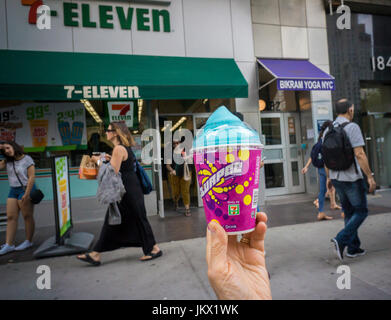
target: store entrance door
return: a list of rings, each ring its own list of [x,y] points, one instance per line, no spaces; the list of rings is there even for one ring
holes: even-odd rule
[[[303,160],[301,148],[300,122],[298,113],[265,113],[261,115],[261,140],[265,147],[263,154],[265,166],[265,174],[266,196],[273,196],[300,193],[305,192],[304,178],[301,172],[303,165]]]
[[[380,188],[391,188],[391,169],[390,165],[391,155],[391,128],[390,113],[380,112],[369,112],[363,117],[364,129],[364,134],[366,142],[366,148],[370,165],[375,175],[374,178]]]
[[[155,179],[155,185],[157,201],[157,205],[158,213],[161,218],[164,218],[165,214],[164,213],[164,201],[163,192],[162,169],[162,160],[161,149],[162,145],[161,140],[159,122],[159,113],[157,107],[155,110],[155,128],[156,130],[154,134],[153,141],[153,153],[155,156],[153,160],[153,172]]]

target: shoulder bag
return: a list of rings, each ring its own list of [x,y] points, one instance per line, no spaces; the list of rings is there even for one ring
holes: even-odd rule
[[[42,200],[44,197],[44,195],[40,189],[35,189],[30,192],[30,198],[32,203],[35,204],[39,204]],[[20,184],[23,188],[25,191],[26,189],[25,185],[24,187],[16,171],[14,160],[13,162],[13,168],[16,176]]]
[[[142,189],[143,193],[146,194],[150,194],[153,189],[152,184],[149,178],[141,164],[138,162],[133,150],[131,150],[134,158],[135,160],[134,170],[136,173],[140,182]]]

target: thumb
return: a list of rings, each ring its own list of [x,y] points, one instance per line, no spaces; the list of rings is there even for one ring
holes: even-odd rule
[[[221,271],[225,269],[227,264],[227,253],[228,237],[224,229],[219,223],[215,221],[211,221],[208,226],[207,231],[207,261],[209,269]]]

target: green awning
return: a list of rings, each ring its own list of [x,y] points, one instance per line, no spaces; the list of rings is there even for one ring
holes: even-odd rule
[[[148,99],[190,99],[213,98],[244,98],[248,96],[248,87],[247,83],[233,59],[148,56],[113,54],[102,54],[59,52],[24,51],[0,50],[0,99],[15,100],[77,100],[81,99],[100,100],[128,100],[133,98]]]

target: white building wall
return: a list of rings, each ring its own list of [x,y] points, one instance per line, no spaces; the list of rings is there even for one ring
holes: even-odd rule
[[[289,58],[300,59],[307,59],[329,74],[329,63],[327,37],[326,22],[326,12],[324,6],[323,0],[251,0],[252,19],[255,57],[285,59]],[[312,125],[315,130],[315,134],[317,138],[317,119],[332,119],[332,106],[331,93],[322,91],[311,91],[312,113]],[[316,172],[313,168],[306,174],[306,190],[313,193],[317,193],[317,179]],[[312,144],[309,144],[306,150],[305,161],[309,157]],[[261,201],[265,194],[261,193]],[[264,182],[264,178],[260,181]]]
[[[170,6],[159,6],[148,4],[123,3],[123,1],[98,1],[86,0],[80,1],[72,0],[79,5],[77,9],[78,17],[74,19],[79,22],[79,27],[69,27],[64,25],[63,1],[53,0],[45,0],[45,4],[57,12],[58,17],[51,17],[52,26],[51,30],[40,30],[34,25],[28,23],[29,6],[23,6],[20,0],[0,0],[0,48],[16,50],[55,51],[97,53],[108,53],[146,55],[190,57],[225,58],[234,58],[249,84],[249,99],[236,99],[239,110],[256,111],[257,99],[255,92],[257,84],[252,31],[250,0],[172,0]],[[99,18],[98,5],[123,6],[126,13],[129,6],[136,8],[166,9],[170,12],[171,32],[165,32],[141,31],[137,30],[137,20],[134,12],[131,30],[122,30],[114,9],[114,29],[104,29],[99,27]],[[82,20],[81,3],[88,3],[90,7],[90,20],[97,23],[97,28],[86,28],[81,26]]]
[[[5,0],[0,0],[0,49],[6,49],[7,47],[7,33],[6,14],[6,5]]]

